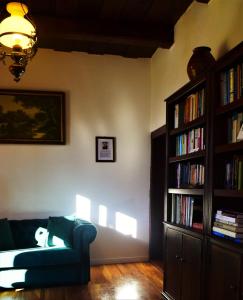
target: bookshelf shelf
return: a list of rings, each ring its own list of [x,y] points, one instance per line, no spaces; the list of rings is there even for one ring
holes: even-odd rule
[[[236,252],[242,254],[243,254],[243,245],[232,241],[233,240],[226,239],[222,237],[214,235],[212,232],[210,235],[210,241],[215,244],[228,250],[232,253],[232,252]]]
[[[197,127],[199,127],[205,124],[205,116],[203,116],[201,117],[196,119],[184,125],[179,128],[175,128],[171,130],[169,134],[172,136],[177,134],[182,133],[190,129]]]
[[[202,230],[197,229],[190,227],[184,226],[177,224],[169,222],[163,222],[163,224],[164,224],[171,228],[178,230],[178,229],[182,232],[186,234],[189,234],[200,239],[202,239],[203,235],[202,237]]]
[[[232,152],[236,151],[243,150],[243,141],[238,141],[240,142],[235,142],[235,143],[219,145],[215,147],[215,153],[217,154],[227,152]]]
[[[195,188],[185,189],[169,188],[168,191],[169,194],[174,194],[191,195],[204,195],[204,189],[197,189]]]
[[[218,116],[223,115],[236,110],[240,108],[242,108],[243,102],[243,97],[241,97],[241,98],[231,103],[227,104],[223,106],[218,107],[216,111],[216,115]]]
[[[223,189],[214,189],[214,196],[220,197],[231,198],[243,198],[243,190],[239,190]]]
[[[172,163],[184,161],[198,158],[201,158],[205,156],[205,150],[200,150],[202,151],[198,151],[191,153],[179,156],[170,157],[169,159],[169,163]]]

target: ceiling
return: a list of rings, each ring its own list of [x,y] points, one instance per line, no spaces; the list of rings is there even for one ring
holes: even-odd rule
[[[132,58],[143,57],[147,58],[151,57],[157,48],[170,48],[174,42],[174,27],[176,23],[193,1],[193,0],[26,0],[21,2],[27,3],[30,10],[31,15],[37,27],[39,47],[53,49],[61,51],[79,51],[96,54],[108,54],[119,55]],[[0,3],[1,12],[7,2],[11,2],[6,0]],[[210,0],[194,0],[195,1],[207,4]]]

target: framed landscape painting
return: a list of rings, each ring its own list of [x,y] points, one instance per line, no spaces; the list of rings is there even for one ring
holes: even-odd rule
[[[11,90],[0,90],[0,143],[12,143],[14,144],[18,143],[25,144],[65,144],[65,94],[62,92]]]

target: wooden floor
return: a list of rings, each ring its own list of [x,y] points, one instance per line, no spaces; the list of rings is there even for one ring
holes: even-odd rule
[[[89,300],[157,300],[161,299],[161,293],[163,281],[162,274],[162,267],[157,263],[132,263],[128,264],[123,264],[109,265],[95,266],[91,268],[91,282],[85,286],[77,286],[57,287],[40,289],[13,291],[0,292],[0,300],[10,300],[14,299],[21,300]]]

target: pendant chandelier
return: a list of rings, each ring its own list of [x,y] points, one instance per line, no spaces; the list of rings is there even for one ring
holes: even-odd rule
[[[7,58],[10,58],[9,70],[14,77],[14,81],[18,82],[24,73],[29,60],[33,58],[36,53],[37,49],[37,41],[36,28],[34,24],[27,15],[28,11],[28,7],[24,4],[19,2],[11,2],[6,5],[6,10],[11,15],[2,20],[0,24],[0,58],[6,65]]]

